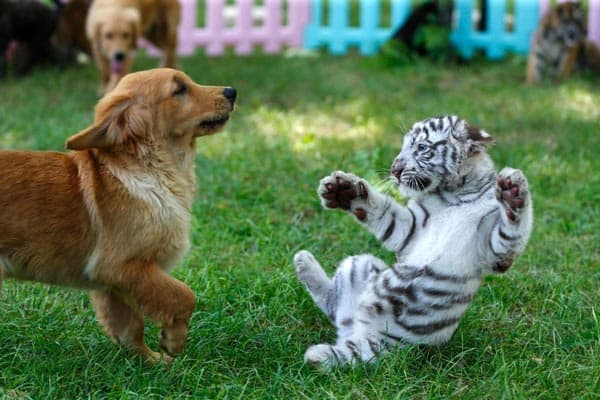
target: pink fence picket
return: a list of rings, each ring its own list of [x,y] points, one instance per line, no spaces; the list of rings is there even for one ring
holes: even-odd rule
[[[600,0],[589,0],[589,5],[588,28],[588,38],[593,41],[600,47]]]
[[[226,0],[208,0],[204,1],[205,11],[205,22],[203,27],[197,27],[198,4],[197,0],[179,0],[181,5],[181,21],[178,33],[179,37],[178,50],[178,55],[191,55],[199,47],[205,48],[206,54],[213,56],[223,54],[228,47],[232,47],[235,53],[241,55],[250,54],[255,47],[261,47],[265,53],[279,53],[284,47],[302,48],[304,31],[310,17],[310,0],[264,0],[262,5],[255,4],[255,0],[236,0],[234,4],[227,4]],[[160,54],[153,47],[146,42],[140,43],[152,55]]]

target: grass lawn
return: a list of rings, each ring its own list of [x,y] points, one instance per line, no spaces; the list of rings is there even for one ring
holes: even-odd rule
[[[524,86],[525,60],[515,57],[499,63],[477,62],[462,66],[438,66],[420,62],[404,67],[393,67],[376,58],[344,57],[291,58],[267,56],[207,58],[200,55],[180,60],[182,68],[200,83],[235,86],[239,94],[238,108],[225,132],[198,141],[197,171],[198,187],[194,215],[192,251],[174,274],[193,288],[198,298],[185,354],[172,365],[150,367],[110,342],[96,322],[86,292],[5,280],[1,297],[0,332],[0,398],[74,398],[415,399],[600,399],[600,112],[600,77],[580,76],[560,85]],[[534,196],[535,225],[528,249],[507,274],[487,278],[451,342],[441,349],[412,346],[397,349],[373,365],[322,373],[302,365],[303,352],[310,344],[334,340],[334,330],[295,278],[291,256],[302,248],[310,249],[332,271],[337,262],[348,255],[370,251],[390,262],[395,258],[346,214],[321,209],[315,191],[319,179],[337,168],[354,172],[375,183],[384,181],[401,144],[403,133],[418,119],[453,112],[493,134],[498,142],[490,151],[498,168],[508,165],[525,170]],[[26,79],[0,82],[0,149],[63,149],[65,138],[91,124],[97,89],[96,71],[91,65],[66,71],[40,70]],[[135,68],[153,68],[155,60],[140,56]],[[156,347],[157,328],[148,325],[151,346]]]

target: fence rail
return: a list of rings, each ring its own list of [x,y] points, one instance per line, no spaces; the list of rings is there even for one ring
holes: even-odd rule
[[[356,46],[362,55],[374,55],[379,48],[406,20],[410,12],[411,0],[385,0],[389,22],[383,21],[383,0],[358,0],[358,24],[352,25],[350,15],[352,11],[349,0],[264,0],[258,5],[255,0],[207,0],[199,2],[195,0],[180,0],[182,8],[178,49],[179,55],[191,55],[199,48],[204,48],[207,56],[223,55],[227,48],[233,48],[234,53],[244,55],[252,53],[254,48],[259,47],[266,53],[277,53],[288,47],[310,49],[327,48],[330,53],[341,55]],[[509,13],[507,0],[487,0],[488,11],[485,31],[478,31],[473,22],[473,14],[476,9],[475,0],[455,0],[455,25],[450,38],[464,57],[471,57],[477,49],[484,51],[488,58],[495,59],[503,57],[506,52],[526,54],[529,49],[532,35],[542,14],[549,6],[550,0],[516,0],[512,2],[513,11]],[[589,37],[600,46],[600,0],[589,0]],[[198,26],[198,4],[204,7],[205,20],[202,26]],[[150,54],[159,54],[150,44],[143,43],[149,50]],[[512,18],[511,29],[507,28],[507,15]]]

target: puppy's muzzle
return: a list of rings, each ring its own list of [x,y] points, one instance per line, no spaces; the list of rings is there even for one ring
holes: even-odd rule
[[[217,131],[228,121],[229,117],[229,113],[233,111],[235,106],[235,101],[237,96],[237,92],[234,88],[230,87],[225,87],[221,93],[224,98],[228,101],[229,105],[229,111],[222,110],[222,114],[206,120],[201,121],[198,126],[203,130],[203,134],[208,134],[213,133]],[[224,105],[226,103],[221,103]]]
[[[118,62],[122,62],[125,60],[126,56],[127,55],[123,52],[121,51],[114,53],[114,61]]]

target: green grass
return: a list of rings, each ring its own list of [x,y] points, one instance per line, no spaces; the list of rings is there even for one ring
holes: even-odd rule
[[[461,66],[439,66],[423,63],[397,69],[376,58],[343,57],[291,58],[266,56],[209,58],[198,56],[181,60],[181,67],[200,83],[236,86],[240,102],[230,124],[222,134],[199,140],[197,162],[198,190],[194,210],[193,247],[185,261],[173,274],[191,285],[198,298],[185,354],[169,367],[144,365],[138,358],[112,344],[99,328],[85,292],[5,280],[1,301],[0,328],[0,398],[77,398],[410,399],[599,399],[600,388],[600,78],[582,75],[560,85],[524,86],[524,61],[518,57],[499,63],[476,62]],[[294,253],[303,248],[311,249],[330,270],[345,255],[371,251],[392,263],[393,255],[382,250],[379,243],[344,213],[321,210],[315,191],[319,179],[334,169],[350,170],[375,182],[383,181],[400,147],[404,131],[417,119],[453,112],[494,134],[498,142],[490,151],[499,169],[506,164],[525,170],[534,196],[535,225],[528,249],[506,275],[487,278],[451,342],[443,348],[405,347],[383,357],[376,365],[323,373],[304,367],[301,359],[308,345],[334,339],[334,331],[295,278],[291,261]],[[65,139],[90,124],[96,99],[96,73],[92,65],[66,71],[42,70],[25,79],[0,82],[0,148],[63,149]],[[137,69],[155,66],[155,60],[139,57]],[[156,347],[156,327],[147,327],[152,347]]]

